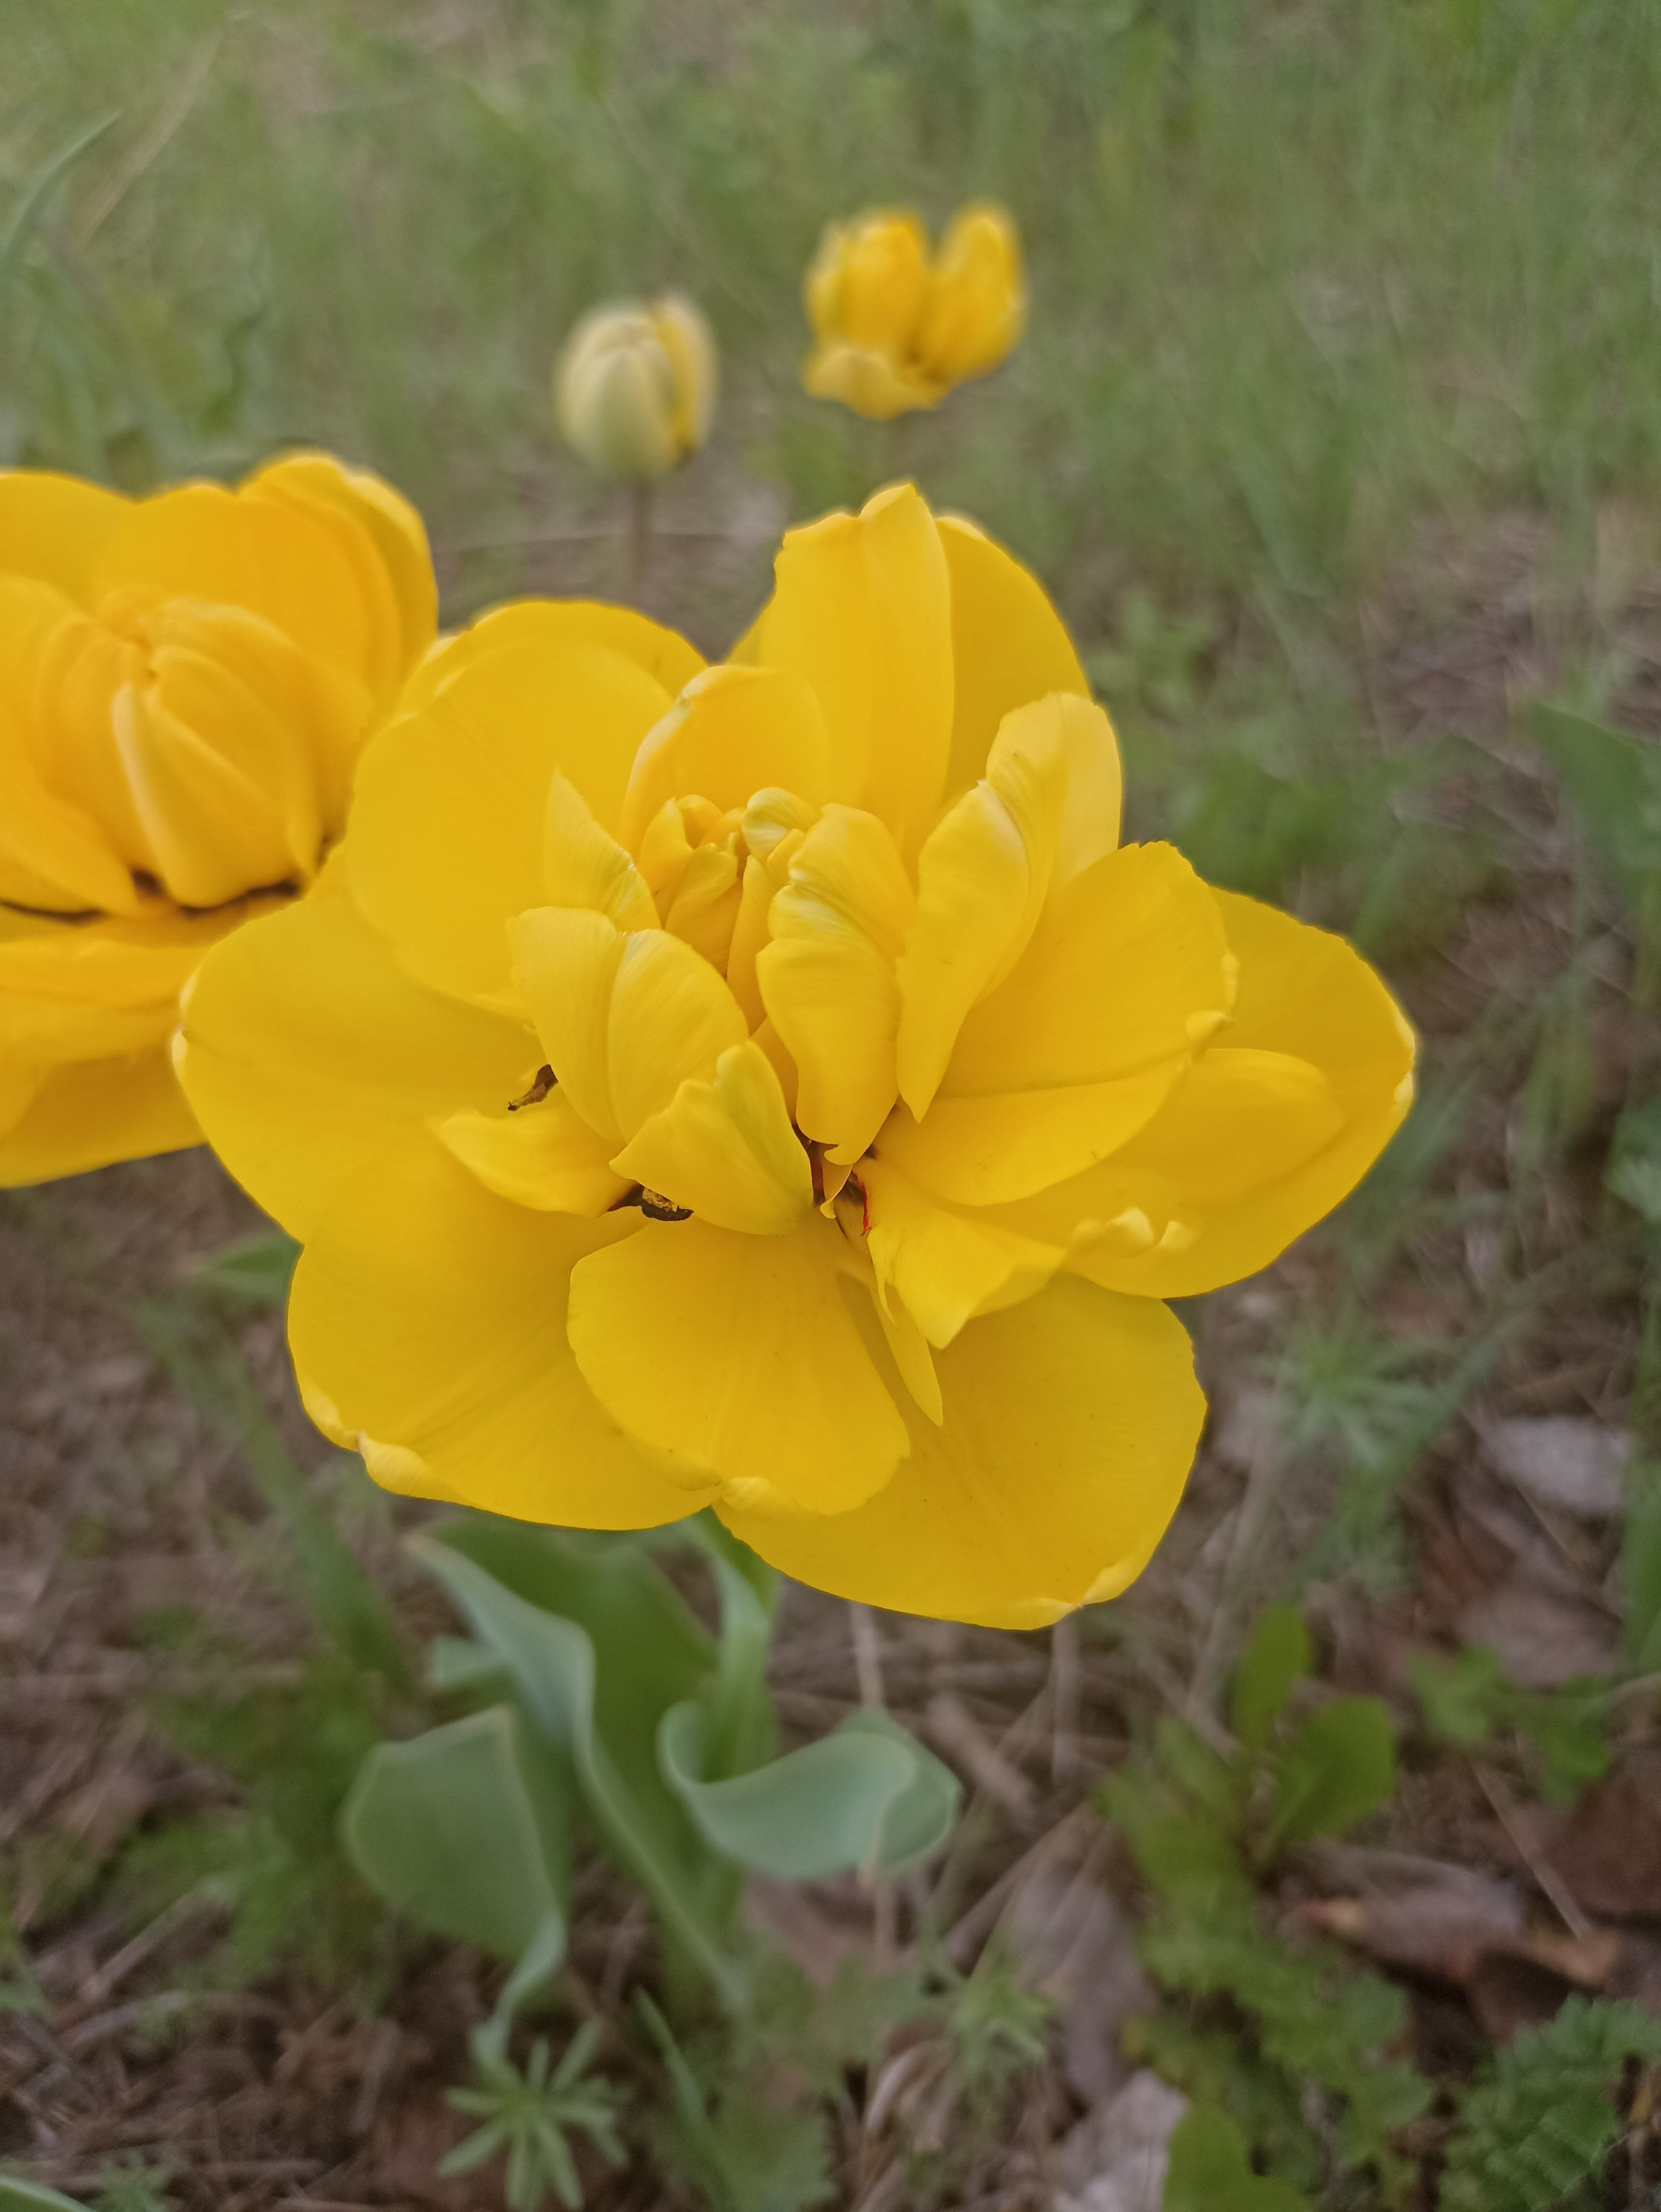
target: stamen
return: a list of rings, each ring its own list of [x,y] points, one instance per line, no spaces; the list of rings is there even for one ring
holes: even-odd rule
[[[656,1221],[674,1222],[691,1218],[692,1209],[677,1206],[674,1201],[663,1194],[636,1184],[612,1203],[610,1211],[619,1211],[638,1206],[645,1217]]]
[[[643,1215],[651,1219],[664,1222],[678,1222],[691,1218],[692,1209],[677,1206],[671,1199],[642,1187],[638,1200]]]
[[[551,1066],[544,1064],[537,1071],[530,1088],[519,1098],[508,1102],[508,1111],[514,1112],[524,1107],[542,1102],[556,1085],[557,1080]]]

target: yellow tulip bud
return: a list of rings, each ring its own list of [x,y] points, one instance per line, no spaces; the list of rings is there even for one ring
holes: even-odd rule
[[[698,308],[682,296],[671,295],[647,305],[625,304],[593,310],[572,331],[555,368],[555,390],[559,427],[569,444],[599,473],[625,483],[650,483],[672,471],[703,444],[713,416],[718,386],[718,358],[712,332]]]
[[[198,1131],[173,1078],[167,1048],[182,988],[206,947],[255,912],[294,897],[314,880],[343,825],[356,753],[434,638],[436,594],[423,530],[414,511],[380,481],[319,454],[297,454],[263,468],[235,490],[198,482],[137,501],[45,471],[0,472],[0,1186],[21,1183],[196,1142]]]
[[[959,209],[932,262],[924,228],[910,213],[877,210],[827,228],[805,280],[803,297],[817,342],[803,368],[804,387],[813,396],[835,399],[870,419],[886,419],[908,410],[933,408],[957,384],[987,374],[1007,357],[1025,328],[1025,295],[1018,233],[1007,211],[989,203]]]

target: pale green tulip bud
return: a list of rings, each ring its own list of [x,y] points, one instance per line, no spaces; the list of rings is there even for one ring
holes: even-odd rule
[[[625,483],[648,484],[669,472],[703,443],[713,416],[718,381],[718,361],[713,336],[699,309],[683,297],[670,295],[649,304],[624,303],[593,310],[577,325],[562,351],[555,369],[555,392],[559,426],[569,444],[599,473]]]

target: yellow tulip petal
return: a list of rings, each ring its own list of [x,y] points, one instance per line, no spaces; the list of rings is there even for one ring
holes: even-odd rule
[[[741,900],[737,860],[733,853],[720,846],[705,845],[692,850],[668,900],[663,917],[665,929],[692,948],[718,971],[724,969]]]
[[[436,628],[436,587],[425,530],[415,508],[384,481],[367,471],[346,468],[329,454],[313,452],[288,454],[257,471],[242,487],[244,499],[290,502],[329,529],[337,547],[350,566],[366,620],[364,655],[359,671],[381,712],[391,707],[406,676],[431,646]]]
[[[114,727],[127,782],[163,884],[171,896],[190,908],[214,908],[252,888],[271,887],[298,873],[283,805],[169,708],[157,690],[127,690],[117,696]]]
[[[722,1052],[712,1080],[684,1079],[669,1105],[647,1120],[612,1164],[618,1173],[724,1229],[761,1236],[782,1235],[801,1219],[813,1204],[812,1179],[806,1152],[794,1133],[778,1078],[760,1046],[748,1042]]]
[[[371,624],[350,558],[327,517],[295,501],[242,494],[203,481],[173,486],[129,504],[122,519],[105,539],[92,568],[94,588],[104,593],[143,585],[166,597],[242,606],[275,625],[304,650],[351,671],[362,671],[372,660]]]
[[[405,712],[426,705],[463,665],[476,659],[506,649],[557,656],[576,645],[603,647],[630,660],[672,698],[706,665],[702,654],[679,634],[629,608],[583,600],[527,599],[511,602],[485,613],[463,630],[440,639],[411,678],[402,700]]]
[[[928,236],[918,217],[908,210],[874,210],[852,222],[827,225],[804,282],[804,300],[815,331],[894,354],[906,352],[925,301]]]
[[[747,1024],[721,976],[692,949],[663,931],[622,934],[592,910],[541,908],[517,917],[511,930],[516,983],[535,1023],[548,1062],[576,1110],[593,1128],[617,1143],[628,1141],[648,1118],[669,1105],[684,1079],[710,1075],[721,1053],[747,1037]]]
[[[64,783],[61,758],[53,760],[54,781],[49,784],[41,771],[34,729],[22,708],[40,688],[42,666],[61,635],[91,630],[61,590],[33,577],[0,573],[0,898],[58,911],[132,911],[140,902],[128,868],[96,817]],[[5,527],[8,489],[38,489],[42,479],[22,474],[0,477],[0,534]]]
[[[1098,711],[1065,695],[1057,695],[1007,716],[988,762],[986,775],[935,825],[919,855],[917,907],[898,965],[902,1004],[897,1054],[899,1090],[916,1115],[924,1115],[940,1082],[965,1013],[1007,974],[1030,940],[1050,884],[1068,794],[1068,723]]]
[[[627,938],[602,915],[591,910],[543,908],[519,915],[509,927],[515,985],[535,1024],[539,1041],[564,1097],[590,1127],[615,1144],[622,1139],[611,1095],[609,1051],[613,995]]]
[[[488,1113],[469,1109],[432,1121],[433,1134],[490,1190],[515,1203],[537,1209],[596,1217],[605,1212],[624,1194],[628,1183],[609,1165],[610,1142],[592,1131],[558,1088],[546,1097],[511,1112]]]
[[[910,411],[933,410],[946,392],[946,385],[921,373],[904,358],[879,349],[831,339],[815,347],[802,365],[802,386],[808,396],[837,402],[868,420],[886,421]]]
[[[0,1054],[42,1063],[107,1059],[164,1042],[176,1024],[179,994],[202,956],[249,908],[194,919],[163,915],[142,922],[114,918],[70,923],[0,911]]]
[[[568,625],[557,645],[529,622],[511,626],[509,644],[461,656],[436,697],[390,725],[367,747],[358,771],[350,828],[354,887],[366,913],[397,945],[400,956],[421,980],[456,996],[492,1001],[507,988],[509,965],[505,924],[518,914],[545,902],[543,836],[550,782],[557,770],[567,776],[603,830],[615,824],[635,749],[670,702],[661,685],[633,659]]]
[[[44,1066],[31,1065],[9,1058],[0,1060],[0,1138],[15,1127],[38,1093],[50,1071]]]
[[[637,854],[648,823],[665,803],[685,794],[700,794],[722,811],[744,808],[757,791],[780,786],[816,805],[826,796],[827,758],[824,719],[817,699],[805,678],[791,670],[725,665],[706,670],[690,682],[662,721],[645,738],[633,764],[619,830],[621,842]]]
[[[1194,1234],[1139,1254],[1098,1246],[1073,1263],[1098,1282],[1158,1297],[1197,1294],[1260,1269],[1354,1189],[1401,1123],[1413,1099],[1414,1036],[1377,974],[1342,939],[1238,894],[1215,893],[1240,968],[1239,993],[1226,1043],[1206,1053],[1163,1111],[1123,1152],[1096,1172],[1111,1192],[1085,1194],[1090,1212],[1124,1197],[1188,1224]]]
[[[727,982],[752,1030],[766,1018],[756,969],[757,958],[770,940],[770,914],[775,890],[762,863],[751,856],[747,860],[741,881],[739,910],[734,919],[726,971]]]
[[[977,1097],[938,1096],[922,1126],[904,1109],[893,1115],[879,1135],[882,1155],[943,1200],[973,1206],[1009,1203],[1044,1189],[1119,1148],[1158,1111],[1189,1065],[1184,1055],[1096,1084],[1076,1084]]]
[[[96,595],[92,574],[106,542],[125,522],[134,503],[119,494],[82,480],[48,471],[0,471],[0,574],[12,574],[42,580],[86,608]]]
[[[909,1412],[911,1450],[889,1484],[858,1510],[823,1518],[749,1514],[722,1500],[717,1508],[728,1528],[781,1571],[820,1590],[898,1611],[1007,1628],[1042,1626],[1081,1603],[1113,1596],[1140,1572],[1176,1509],[1205,1413],[1184,1330],[1157,1302],[1122,1298],[1063,1277],[1033,1298],[976,1322],[936,1358],[945,1406],[940,1426]]]
[[[1041,1287],[1067,1257],[1067,1239],[1049,1243],[986,1217],[980,1210],[949,1206],[934,1199],[886,1158],[876,1155],[860,1164],[869,1250],[879,1285],[893,1289],[930,1343],[945,1347],[977,1314],[1029,1295]]]
[[[955,675],[953,724],[944,794],[948,799],[970,787],[983,772],[989,747],[1007,714],[1056,691],[1088,696],[1089,684],[1063,624],[1040,583],[1025,567],[971,522],[958,516],[941,516],[936,522],[950,579],[952,644]],[[1113,822],[1101,851],[1111,850],[1118,840],[1118,763],[1116,748],[1101,789],[1087,808],[1091,823]]]
[[[320,1194],[358,1162],[374,1158],[391,1138],[440,1114],[469,1106],[499,1110],[523,1089],[526,1066],[535,1066],[536,1042],[520,1025],[457,1004],[417,984],[344,891],[322,884],[307,898],[232,933],[202,963],[184,1003],[180,1076],[205,1132],[231,1173],[288,1230],[306,1237]]]
[[[1123,1145],[1162,1103],[1194,1052],[1214,1032],[1231,1000],[1228,948],[1214,899],[1171,847],[1124,847],[1052,891],[1026,951],[1001,984],[971,1010],[962,1025],[941,1087],[924,1120],[897,1114],[883,1135],[883,1153],[940,1196],[976,1205],[1018,1200],[1081,1170]]]
[[[809,831],[790,862],[788,883],[774,898],[770,915],[774,939],[757,957],[756,975],[767,1014],[799,1071],[796,1117],[806,1134],[834,1147],[834,1157],[848,1162],[859,1157],[881,1125],[895,1098],[899,996],[895,965],[914,907],[914,895],[891,835],[877,817],[834,805]]]
[[[405,1484],[418,1462],[421,1492],[512,1517],[581,1528],[650,1527],[678,1518],[703,1501],[638,1450],[601,1410],[581,1378],[564,1338],[571,1264],[626,1229],[614,1215],[595,1223],[512,1205],[491,1194],[425,1134],[387,1146],[364,1171],[346,1175],[322,1208],[295,1273],[289,1330],[296,1367],[332,1413],[336,1429],[380,1447],[365,1462]]]
[[[818,696],[827,733],[830,795],[879,815],[905,853],[914,852],[935,818],[946,771],[954,712],[949,577],[934,519],[914,487],[903,483],[876,493],[857,517],[842,513],[787,534],[776,564],[776,593],[764,619],[759,649],[764,665],[795,671]]]
[[[814,1213],[788,1236],[741,1236],[698,1222],[643,1223],[636,1234],[578,1262],[572,1273],[569,1335],[578,1364],[602,1404],[636,1438],[682,1466],[689,1482],[717,1480],[731,1493],[774,1498],[799,1512],[841,1513],[887,1481],[906,1446],[905,1425],[872,1363],[841,1289],[843,1238],[833,1225]]]
[[[25,1107],[9,1128],[0,1123],[0,1187],[13,1188],[78,1173],[122,1160],[143,1158],[197,1145],[202,1137],[172,1072],[164,1042],[130,1056],[79,1061],[44,1072]]]
[[[656,928],[659,916],[650,892],[626,850],[599,826],[581,795],[564,775],[557,773],[551,781],[544,830],[543,902],[555,906],[589,908],[605,915],[623,930]]]
[[[1026,301],[1019,235],[1006,211],[989,203],[962,207],[952,219],[930,270],[916,343],[919,358],[942,383],[953,384],[985,374],[1001,362],[1019,340],[1025,326]]]

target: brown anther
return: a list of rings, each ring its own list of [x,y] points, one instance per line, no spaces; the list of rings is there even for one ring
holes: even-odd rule
[[[520,1097],[508,1103],[508,1110],[512,1113],[529,1105],[542,1102],[557,1085],[557,1079],[550,1065],[545,1064],[538,1069],[530,1088]]]
[[[643,1215],[649,1219],[663,1222],[677,1222],[690,1218],[693,1209],[680,1206],[666,1196],[642,1187],[638,1201]]]

